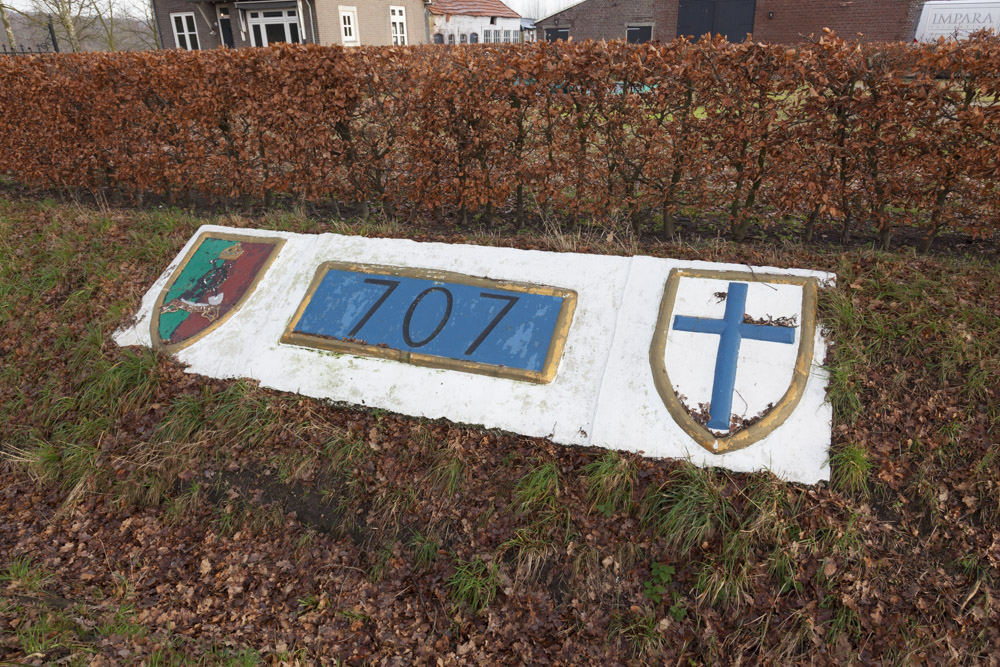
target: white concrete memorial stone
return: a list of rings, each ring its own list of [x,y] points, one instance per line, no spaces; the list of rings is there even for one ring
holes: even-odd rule
[[[927,43],[937,42],[939,38],[961,40],[978,31],[989,30],[1000,35],[1000,1],[964,0],[933,0],[923,4],[920,18],[915,33],[915,41]]]
[[[309,235],[204,226],[188,243],[145,296],[134,324],[114,334],[117,344],[158,346],[174,354],[193,373],[220,378],[247,377],[274,389],[432,418],[443,417],[575,445],[595,445],[744,471],[768,469],[785,479],[813,483],[827,478],[832,408],[825,402],[824,341],[816,321],[816,290],[835,277],[827,273],[639,257],[614,257],[331,235]]]

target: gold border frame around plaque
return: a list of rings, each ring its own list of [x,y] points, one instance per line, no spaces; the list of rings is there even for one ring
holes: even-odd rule
[[[151,343],[153,348],[160,349],[172,354],[193,344],[219,327],[241,308],[249,297],[256,289],[259,283],[274,261],[286,242],[285,238],[270,236],[260,236],[213,231],[209,230],[200,233],[173,272],[158,296],[153,308],[150,325]],[[163,342],[159,334],[159,318],[164,299],[201,245],[207,238],[250,243],[270,243],[273,247],[268,257],[241,297],[226,313],[197,334],[183,341],[172,344]]]
[[[530,284],[482,278],[446,271],[359,263],[330,261],[320,264],[305,295],[281,338],[281,343],[356,355],[394,360],[419,366],[461,371],[470,373],[543,384],[550,382],[554,379],[565,345],[576,307],[577,293],[573,290]],[[559,297],[563,299],[542,370],[534,371],[443,357],[295,332],[296,327],[326,274],[329,270],[341,270],[359,273],[405,277],[549,296]]]
[[[815,345],[816,314],[818,286],[816,278],[790,275],[763,274],[750,272],[691,269],[672,269],[667,279],[650,349],[650,364],[655,386],[668,411],[678,425],[701,446],[711,453],[720,454],[740,450],[764,438],[782,424],[792,413],[803,395],[810,371]],[[802,320],[799,329],[799,346],[791,384],[780,400],[757,422],[746,428],[722,437],[717,436],[695,421],[675,393],[665,366],[664,353],[680,278],[697,278],[756,283],[795,285],[802,286]]]

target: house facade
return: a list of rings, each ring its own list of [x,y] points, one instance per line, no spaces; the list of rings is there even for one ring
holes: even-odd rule
[[[163,48],[194,50],[224,47],[235,48],[270,45],[276,43],[308,43],[349,46],[370,45],[402,45],[428,43],[428,34],[423,0],[241,0],[223,2],[210,0],[154,0],[153,6]]]
[[[794,43],[821,32],[824,27],[834,29],[840,36],[868,41],[912,41],[924,0],[812,0],[805,2],[798,0],[584,0],[536,22],[539,39],[554,41],[560,39],[623,39],[633,42],[668,41],[682,35],[698,38],[706,34],[722,34],[732,41],[742,41],[748,35],[759,42]]]
[[[429,32],[432,42],[438,44],[495,43],[517,43],[522,41],[521,32],[522,22],[519,14],[499,0],[432,0],[427,7]]]

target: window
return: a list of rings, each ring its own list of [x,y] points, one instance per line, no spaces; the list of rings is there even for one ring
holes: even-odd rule
[[[475,44],[479,41],[478,37],[478,33],[474,32],[470,34],[469,38],[471,44]]]
[[[467,38],[467,34],[461,34],[460,37],[460,43],[462,44],[466,44],[468,40]]]
[[[626,37],[627,42],[632,43],[642,43],[651,41],[652,35],[652,25],[636,26],[630,26],[632,25],[626,27],[627,32]]]
[[[510,30],[505,30],[504,33],[504,43],[511,43],[512,41],[512,31]]]
[[[390,6],[390,20],[392,44],[398,46],[407,44],[406,27],[405,12],[405,8],[400,6]]]
[[[450,45],[454,45],[455,43],[455,35],[452,33],[448,35],[448,44]]]
[[[355,46],[360,44],[360,40],[357,25],[357,9],[354,7],[348,7],[340,6],[339,8],[341,27],[341,32],[342,44],[345,46]]]
[[[436,44],[444,44],[444,36],[440,33],[436,33],[433,37],[433,43]]]
[[[301,43],[297,13],[295,9],[282,10],[252,11],[248,13],[248,21],[252,36],[252,45],[262,47],[277,43]]]
[[[176,48],[186,50],[198,50],[200,47],[196,27],[194,13],[177,13],[175,14],[170,14],[174,35]]]

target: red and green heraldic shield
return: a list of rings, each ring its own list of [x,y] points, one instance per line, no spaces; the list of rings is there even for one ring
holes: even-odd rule
[[[271,239],[223,234],[206,233],[200,237],[173,275],[155,307],[151,333],[154,344],[175,351],[193,342],[218,326],[242,304],[252,291],[283,243],[283,239]]]

